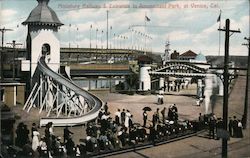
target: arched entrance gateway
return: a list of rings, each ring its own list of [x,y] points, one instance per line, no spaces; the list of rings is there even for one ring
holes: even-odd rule
[[[205,113],[207,114],[212,112],[212,108],[215,102],[215,95],[217,94],[218,84],[218,77],[209,70],[210,65],[205,63],[192,62],[188,61],[173,60],[165,62],[165,65],[152,69],[147,64],[146,67],[141,67],[140,77],[144,79],[143,80],[144,86],[139,90],[145,91],[153,89],[160,89],[178,91],[181,85],[185,85],[185,82],[193,82],[197,83],[197,92],[196,94],[198,99],[204,99],[205,103]],[[157,88],[151,84],[156,80],[158,81]],[[151,87],[147,86],[147,89],[143,89],[146,85],[151,85]],[[145,71],[145,69],[148,70],[149,71]]]

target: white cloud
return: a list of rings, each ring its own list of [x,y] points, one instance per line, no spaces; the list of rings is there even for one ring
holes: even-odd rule
[[[249,36],[249,11],[246,12],[247,5],[245,0],[237,1],[185,1],[152,1],[144,2],[150,4],[160,4],[161,2],[165,4],[178,4],[182,6],[186,4],[191,5],[192,3],[199,4],[206,4],[210,5],[211,3],[218,4],[218,8],[210,8],[206,9],[198,8],[181,9],[159,8],[142,8],[138,9],[130,8],[105,8],[97,9],[89,8],[70,10],[60,10],[56,11],[59,18],[64,24],[59,31],[62,46],[68,46],[69,40],[72,47],[76,47],[78,45],[82,47],[89,47],[90,39],[90,25],[92,25],[92,45],[95,45],[95,39],[96,27],[99,30],[104,30],[103,43],[106,43],[106,10],[109,9],[109,26],[112,26],[112,34],[128,36],[130,38],[130,33],[129,26],[134,25],[140,25],[140,27],[134,27],[133,29],[144,33],[144,27],[145,13],[150,18],[150,22],[147,22],[147,32],[153,39],[150,43],[152,46],[154,51],[160,52],[164,52],[164,45],[167,38],[170,37],[171,49],[183,52],[190,49],[198,53],[201,52],[205,54],[218,54],[218,31],[219,23],[215,23],[219,14],[219,9],[222,9],[222,17],[221,21],[223,27],[226,18],[231,18],[231,29],[236,29],[240,28],[241,32],[240,34],[234,34],[230,39],[230,52],[237,55],[241,52],[246,52],[245,48],[241,46],[244,36]],[[0,11],[1,14],[9,15],[7,20],[5,17],[2,27],[11,28],[16,30],[6,34],[6,41],[10,41],[14,39],[19,39],[25,42],[27,28],[20,25],[20,23],[24,20],[17,17],[21,9],[15,10],[11,7],[7,7]],[[135,3],[140,4],[140,1],[128,1],[121,0],[117,1],[102,2],[108,5],[124,5],[129,4],[131,5]],[[144,41],[141,36],[134,37],[138,45],[144,45]],[[69,0],[59,3],[78,4],[78,1],[70,1]],[[223,48],[224,35],[221,31],[221,48]],[[97,2],[89,1],[84,1],[84,3],[94,4]],[[52,5],[59,5],[57,1],[55,1]],[[100,44],[100,33],[99,31],[98,40]],[[15,28],[19,23],[19,29]],[[25,18],[28,16],[28,12],[25,16]],[[68,27],[70,23],[72,27]]]
[[[1,11],[1,15],[4,17],[7,17],[15,15],[17,12],[15,10],[11,9],[4,9]]]
[[[191,34],[186,31],[174,31],[172,32],[168,33],[170,34],[166,34],[166,38],[168,35],[171,40],[172,41],[185,40],[189,40],[191,36]]]
[[[10,22],[13,22],[13,18],[17,13],[15,10],[11,9],[1,9],[0,12],[0,18],[1,16],[0,21],[0,25],[3,25]],[[3,18],[4,17],[6,18]]]
[[[215,37],[216,34],[218,34],[217,28],[218,30],[219,26],[216,22],[215,24],[214,24],[211,26],[207,28],[206,28],[197,34],[195,35],[194,36],[192,40],[194,43],[204,42],[213,37]]]

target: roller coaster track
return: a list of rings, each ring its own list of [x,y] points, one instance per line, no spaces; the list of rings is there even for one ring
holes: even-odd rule
[[[86,102],[87,103],[90,110],[83,114],[81,114],[77,116],[73,116],[55,117],[44,117],[40,118],[40,126],[44,126],[45,125],[49,122],[53,122],[54,127],[55,126],[70,126],[79,125],[95,119],[98,115],[99,111],[102,106],[102,102],[99,98],[87,91],[81,88],[72,81],[72,80],[68,79],[60,74],[55,72],[49,68],[45,61],[45,57],[41,57],[38,62],[38,68],[42,74],[48,77],[54,81],[52,82],[58,85],[64,86],[69,90],[75,94],[69,97],[73,98],[75,96],[79,96],[83,97]],[[27,105],[33,106],[32,104],[28,104],[29,100],[27,100],[25,105],[23,109],[27,108],[29,106]],[[79,107],[79,105],[75,105],[78,103],[73,103],[75,107],[76,106]],[[40,111],[45,108],[41,107]],[[56,100],[60,97],[55,97]],[[33,99],[35,98],[33,94]],[[29,107],[28,112],[30,109]],[[50,105],[53,106],[55,105]]]

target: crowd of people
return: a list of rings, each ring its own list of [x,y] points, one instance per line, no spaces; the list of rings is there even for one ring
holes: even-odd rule
[[[134,122],[132,113],[127,109],[118,109],[114,114],[114,118],[112,118],[107,104],[107,102],[99,112],[98,117],[96,121],[88,122],[86,128],[86,137],[80,140],[80,144],[76,144],[73,140],[74,133],[70,131],[68,127],[65,127],[63,131],[63,140],[53,132],[53,123],[51,122],[47,124],[44,131],[44,135],[41,135],[38,131],[38,126],[34,123],[33,123],[30,131],[24,123],[19,123],[19,124],[16,130],[16,141],[15,145],[22,149],[21,154],[25,157],[50,157],[48,158],[57,157],[72,157],[77,156],[84,157],[92,153],[98,153],[101,151],[111,151],[141,144],[151,142],[153,143],[164,140],[184,134],[188,130],[193,130],[193,123],[189,121],[179,122],[178,119],[178,110],[175,104],[170,106],[167,111],[166,107],[160,110],[159,108],[154,112],[151,119],[148,119],[148,112],[152,109],[147,109],[143,110],[143,125]]]
[[[215,114],[205,115],[202,116],[200,112],[199,120],[201,128],[207,126],[209,130],[209,138],[216,139],[220,139],[220,137],[225,137],[229,139],[230,137],[235,138],[242,138],[243,136],[243,131],[242,133],[243,128],[241,120],[239,118],[238,120],[236,116],[233,116],[233,120],[230,116],[228,122],[229,122],[227,126],[228,130],[228,132],[223,132],[224,130],[223,119],[219,117],[217,118]]]
[[[167,91],[169,92],[171,91],[175,91],[179,92],[180,90],[186,88],[187,90],[190,83],[190,81],[182,79],[182,80],[169,81],[165,83],[163,89],[164,87],[164,91],[168,90]]]
[[[176,137],[208,127],[209,131],[209,137],[215,139],[219,138],[219,134],[218,134],[223,127],[223,122],[221,118],[216,118],[215,114],[207,115],[200,115],[199,120],[195,121],[180,121],[178,118],[178,107],[174,104],[168,107],[168,110],[165,106],[161,109],[158,108],[154,111],[151,120],[148,116],[148,111],[152,110],[148,107],[143,109],[142,117],[144,121],[142,125],[134,122],[132,113],[127,109],[119,109],[114,113],[114,117],[112,119],[107,102],[99,112],[97,120],[87,123],[86,130],[86,136],[84,139],[80,139],[80,143],[76,144],[72,138],[74,133],[70,131],[68,127],[65,127],[63,131],[63,140],[53,132],[53,123],[51,122],[47,124],[44,131],[44,135],[41,136],[38,130],[38,126],[33,122],[30,132],[26,125],[21,122],[17,127],[15,145],[22,149],[21,154],[25,157],[85,157],[93,154],[97,154],[103,151],[113,151],[113,150],[136,146],[138,144],[148,143],[150,142],[154,144],[159,141],[167,140]],[[243,137],[241,121],[234,116],[233,119],[229,119],[228,129],[231,137],[239,138]]]
[[[65,127],[64,130],[63,134],[64,140],[62,141],[61,137],[55,135],[53,131],[53,124],[54,123],[50,122],[45,126],[44,135],[41,136],[35,123],[32,124],[31,133],[31,139],[29,139],[29,130],[28,130],[26,125],[22,122],[18,125],[16,132],[16,138],[15,145],[20,149],[16,151],[16,155],[26,157],[50,157],[48,158],[57,157],[77,156],[80,156],[80,147],[75,145],[74,141],[72,140],[72,136],[74,133],[69,130],[68,126]]]

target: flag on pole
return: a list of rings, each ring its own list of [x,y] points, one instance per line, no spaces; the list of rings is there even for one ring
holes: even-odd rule
[[[221,20],[221,9],[220,12],[218,19],[217,17],[217,22],[220,22]]]
[[[150,21],[150,20],[145,14],[145,19],[146,21]]]

